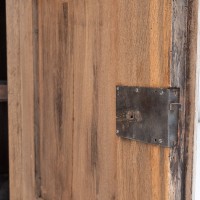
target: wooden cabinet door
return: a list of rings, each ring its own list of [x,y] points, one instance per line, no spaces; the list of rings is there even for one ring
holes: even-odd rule
[[[11,200],[174,200],[191,199],[191,183],[193,128],[193,102],[194,92],[193,88],[195,68],[197,0],[189,1],[167,0],[7,0],[8,73],[9,101],[9,130],[10,152],[10,186]],[[179,123],[178,144],[173,148],[164,148],[159,146],[123,139],[116,135],[116,85],[151,87],[180,87],[182,109]]]

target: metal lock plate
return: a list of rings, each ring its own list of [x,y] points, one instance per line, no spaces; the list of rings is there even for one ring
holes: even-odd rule
[[[178,119],[180,106],[179,99],[179,93],[180,93],[178,88],[149,88],[137,87],[117,86],[116,93],[116,109],[117,113],[116,120],[116,132],[118,136],[129,139],[143,142],[152,144],[156,144],[165,147],[172,147],[176,144],[177,140],[178,126]]]

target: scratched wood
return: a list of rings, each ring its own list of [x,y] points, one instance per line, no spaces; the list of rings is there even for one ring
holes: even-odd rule
[[[176,179],[178,172],[178,166],[174,165],[174,150],[123,139],[116,136],[116,108],[115,89],[116,85],[121,85],[155,87],[168,87],[172,85],[173,70],[171,70],[173,50],[173,9],[172,0],[139,0],[50,0],[37,1],[25,0],[18,1],[8,0],[7,6],[8,40],[8,59],[10,135],[11,189],[11,200],[23,200],[30,199],[51,200],[55,199],[62,200],[92,200],[96,199],[103,200],[145,200],[177,200],[181,199],[180,191],[172,188],[180,188]]]

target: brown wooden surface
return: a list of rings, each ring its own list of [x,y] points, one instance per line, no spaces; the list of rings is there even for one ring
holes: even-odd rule
[[[132,199],[137,200],[161,200],[168,199],[181,200],[180,190],[173,189],[183,180],[177,181],[179,165],[175,165],[174,156],[178,151],[126,140],[117,137],[115,133],[115,101],[115,86],[120,84],[134,86],[169,87],[174,73],[171,69],[173,50],[173,28],[172,24],[173,10],[172,0],[139,0],[99,0],[51,0],[36,1],[26,0],[8,0],[7,6],[8,42],[9,113],[10,145],[10,172],[11,200],[41,199],[46,200],[92,200],[96,199],[103,200],[128,200]],[[183,14],[178,12],[180,16],[186,16]]]
[[[33,5],[31,0],[22,0],[22,1],[10,0],[6,1],[7,23],[7,40],[8,72],[8,88],[9,128],[9,147],[10,185],[10,200],[35,200],[35,180],[34,133],[34,104],[33,65],[33,32],[32,13]]]
[[[197,92],[196,83],[196,79],[198,79],[197,66],[197,31],[199,26],[198,23],[198,5],[199,1],[195,0],[191,0],[189,5],[188,6],[188,19],[187,24],[188,22],[187,33],[188,37],[187,38],[187,61],[186,66],[187,73],[186,71],[187,76],[186,83],[186,92],[187,96],[186,101],[186,120],[185,118],[186,126],[186,132],[184,150],[185,148],[185,172],[184,170],[185,176],[184,184],[185,188],[184,197],[186,199],[192,200],[193,190],[193,176],[195,176],[195,174],[193,174],[193,157],[195,153],[195,148],[194,143],[196,143],[195,139],[195,134],[194,134],[197,123],[196,114],[196,102],[197,104],[196,97]]]
[[[178,139],[178,144],[171,152],[171,157],[173,158],[170,163],[172,178],[170,190],[173,195],[175,199],[183,199],[190,200],[192,199],[193,169],[193,162],[194,140],[195,117],[196,101],[195,94],[196,96],[196,79],[197,45],[197,39],[198,17],[198,0],[181,1],[175,0],[177,1],[173,1],[173,5],[172,44],[173,48],[172,53],[171,72],[170,81],[172,87],[179,87],[181,92],[180,97],[180,101],[182,105],[182,110],[180,114]]]
[[[145,2],[129,1],[127,5],[124,1],[103,1],[99,2],[91,0],[74,2],[70,1],[40,1],[38,5],[39,33],[39,85],[38,89],[39,95],[39,131],[40,149],[39,155],[40,163],[39,168],[41,184],[40,192],[43,199],[129,199],[168,199],[169,171],[169,153],[168,149],[143,144],[120,139],[115,134],[115,84],[146,86],[169,87],[169,62],[168,54],[171,48],[170,44],[171,6],[170,1],[165,1],[161,4],[157,1]]]

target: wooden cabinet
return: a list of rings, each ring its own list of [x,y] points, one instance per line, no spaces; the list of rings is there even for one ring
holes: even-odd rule
[[[7,0],[8,72],[9,102],[10,177],[11,200],[112,200],[174,200],[191,199],[191,185],[194,109],[194,96],[197,14],[197,1],[161,0],[50,0]],[[182,109],[179,122],[178,143],[174,148],[164,148],[157,146],[123,139],[116,136],[116,85],[155,87],[180,87]]]

